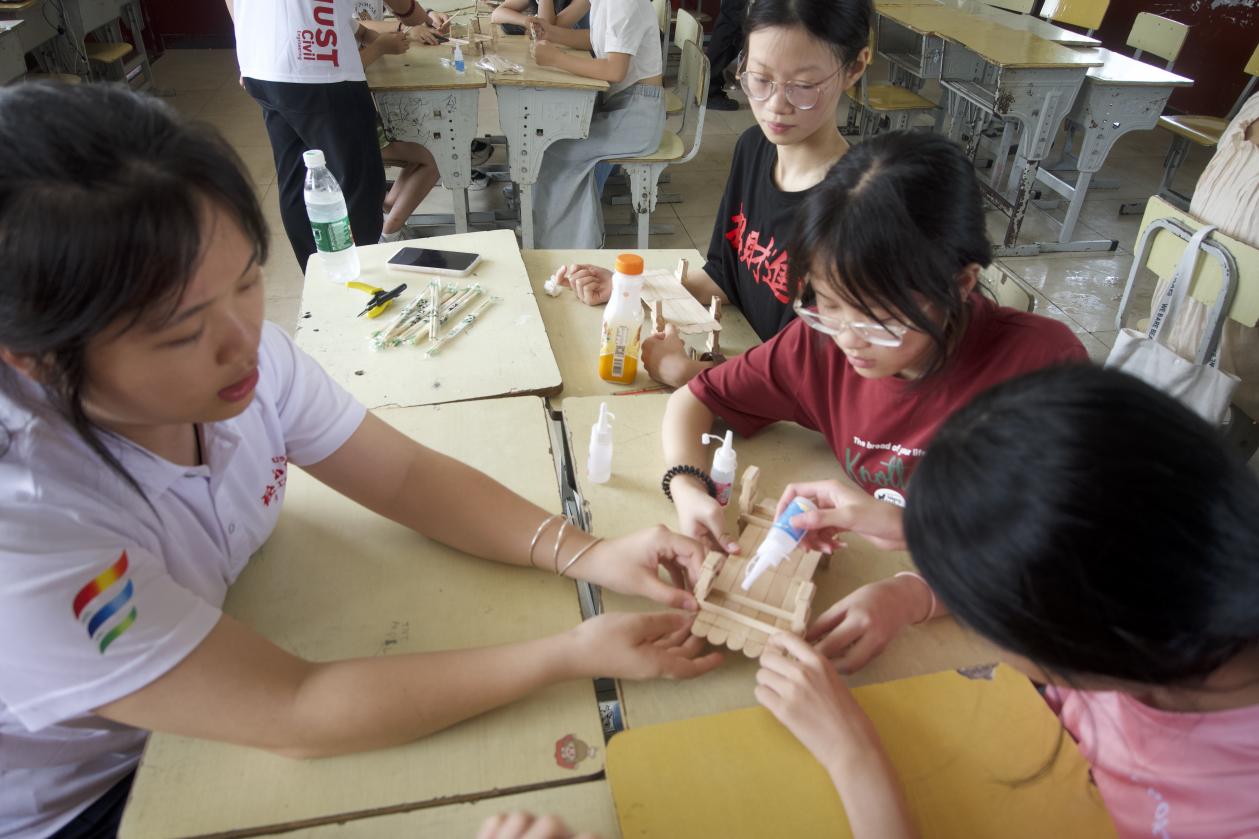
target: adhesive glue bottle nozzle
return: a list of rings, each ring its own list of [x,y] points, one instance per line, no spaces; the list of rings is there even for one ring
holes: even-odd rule
[[[790,522],[795,516],[818,509],[809,499],[797,496],[788,506],[778,518],[762,542],[749,565],[741,587],[745,591],[749,590],[755,582],[765,571],[778,566],[793,551],[805,534],[806,530],[794,528]]]
[[[589,446],[588,471],[588,479],[594,483],[605,483],[610,479],[613,449],[612,426],[610,421],[616,417],[607,410],[607,402],[602,402],[600,408],[599,417],[592,428]]]
[[[714,453],[712,465],[711,475],[717,490],[716,500],[723,506],[729,503],[732,493],[737,467],[737,456],[733,446],[733,434],[732,430],[727,430],[724,439],[723,445]],[[706,433],[701,436],[703,444],[708,445],[714,441],[722,441],[721,437]]]

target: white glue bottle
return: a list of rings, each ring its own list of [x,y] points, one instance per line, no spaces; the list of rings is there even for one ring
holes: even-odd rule
[[[711,477],[717,489],[716,499],[721,506],[726,506],[730,501],[737,468],[737,456],[732,444],[733,433],[731,429],[726,431],[723,445],[714,453],[712,465]],[[715,441],[721,442],[722,438],[708,433],[702,435],[702,441],[706,446]]]
[[[612,427],[610,421],[616,417],[607,410],[607,402],[601,403],[599,418],[592,427],[589,446],[588,469],[588,477],[591,482],[598,484],[604,483],[610,480],[613,450]]]
[[[796,547],[805,534],[805,529],[792,528],[791,521],[795,516],[818,509],[815,504],[806,498],[797,496],[780,515],[762,542],[749,565],[741,586],[744,591],[749,590],[758,577],[767,570],[777,567]]]
[[[461,75],[465,73],[466,65],[460,44],[454,44],[452,63],[455,73]]]

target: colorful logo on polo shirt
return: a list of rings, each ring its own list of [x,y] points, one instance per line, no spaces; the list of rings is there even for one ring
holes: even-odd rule
[[[125,550],[115,563],[86,585],[75,595],[72,606],[75,617],[84,623],[89,638],[97,642],[102,653],[136,621],[137,611],[133,605],[126,611],[134,596],[134,585],[128,576],[129,566]],[[124,617],[111,623],[111,619],[125,612]],[[125,583],[120,589],[115,585],[121,581]],[[92,604],[96,608],[88,608]]]

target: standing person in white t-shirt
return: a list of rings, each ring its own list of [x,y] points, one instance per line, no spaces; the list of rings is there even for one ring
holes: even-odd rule
[[[303,270],[316,247],[302,196],[305,173],[302,152],[314,148],[323,149],[328,166],[345,194],[352,232],[358,244],[376,244],[382,232],[385,176],[376,130],[376,110],[368,88],[355,37],[353,0],[225,0],[234,22],[239,69],[245,89],[261,105],[275,160],[281,213],[287,237]],[[448,23],[445,15],[427,11],[414,0],[383,0],[405,25],[430,24],[440,29]]]
[[[563,634],[498,647],[315,663],[293,656],[220,611],[226,591],[270,534],[283,506],[287,473],[296,466],[369,509],[466,553],[509,564],[567,568],[569,575],[678,607],[695,607],[691,595],[660,580],[662,566],[678,580],[697,573],[703,554],[697,543],[660,528],[602,542],[570,527],[474,469],[421,446],[367,412],[277,327],[263,322],[267,228],[250,180],[220,136],[187,125],[160,101],[108,86],[61,87],[33,83],[0,90],[0,258],[0,517],[0,786],[0,838],[113,836],[148,729],[226,741],[302,758],[382,748],[414,740],[564,679],[690,677],[717,666],[719,655],[702,655],[686,613],[603,614]]]
[[[536,248],[602,248],[604,235],[596,167],[601,160],[650,154],[658,148],[665,120],[660,36],[656,14],[649,0],[573,0],[565,14],[579,16],[590,10],[589,30],[568,29],[540,18],[529,18],[538,38],[534,58],[540,66],[554,66],[585,77],[607,80],[611,85],[596,102],[587,139],[558,140],[546,149],[533,192],[533,216]],[[592,51],[595,57],[574,55],[558,49],[557,45]]]

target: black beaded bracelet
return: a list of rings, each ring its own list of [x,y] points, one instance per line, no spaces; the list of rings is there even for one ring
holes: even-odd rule
[[[703,470],[697,467],[689,465],[677,465],[667,470],[662,479],[662,490],[667,499],[673,501],[670,487],[672,479],[680,474],[690,475],[703,481],[710,496],[716,499],[717,495],[717,488],[712,478]]]

